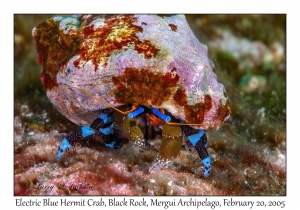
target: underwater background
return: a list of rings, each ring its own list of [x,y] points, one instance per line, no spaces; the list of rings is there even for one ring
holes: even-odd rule
[[[152,165],[158,153],[161,136],[157,136],[148,148],[144,148],[128,144],[118,151],[106,148],[96,136],[83,145],[78,145],[67,157],[58,162],[55,156],[61,140],[79,127],[68,120],[55,109],[47,97],[40,80],[41,67],[38,63],[37,55],[32,36],[32,28],[53,15],[14,15],[14,195],[21,195],[286,195],[286,46],[286,15],[189,15],[185,15],[197,38],[208,47],[209,56],[214,63],[218,81],[224,85],[230,101],[231,117],[219,130],[207,132],[208,140],[208,151],[212,159],[212,173],[207,179],[202,177],[203,169],[193,148],[184,145],[178,157],[167,167]]]

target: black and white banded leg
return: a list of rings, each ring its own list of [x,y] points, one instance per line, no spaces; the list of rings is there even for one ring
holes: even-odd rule
[[[115,141],[114,136],[114,127],[113,120],[114,122],[113,113],[108,108],[107,110],[103,110],[103,111],[97,119],[92,122],[90,126],[84,126],[77,130],[73,132],[67,137],[63,139],[61,143],[56,156],[58,159],[61,158],[65,151],[70,148],[77,142],[86,137],[94,134],[99,131],[104,141],[106,146],[112,148],[116,148],[116,149],[120,148],[120,145]]]
[[[184,132],[188,139],[195,148],[199,156],[204,167],[204,177],[208,177],[210,173],[211,169],[211,161],[208,153],[206,149],[206,147],[208,143],[206,135],[204,131],[203,130],[195,129],[189,126],[181,126],[183,132]]]

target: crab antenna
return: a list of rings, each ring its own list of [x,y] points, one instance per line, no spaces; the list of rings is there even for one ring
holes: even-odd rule
[[[103,104],[121,113],[125,115],[137,109],[137,106],[134,105],[132,109],[124,112],[114,107],[108,103],[90,94],[86,91],[82,89],[74,87],[73,88],[77,90],[78,90],[84,94],[90,97]]]
[[[186,123],[188,124],[182,123],[178,123],[170,122],[166,122],[167,124],[172,125],[182,125],[197,126],[218,126],[221,124],[192,124]]]

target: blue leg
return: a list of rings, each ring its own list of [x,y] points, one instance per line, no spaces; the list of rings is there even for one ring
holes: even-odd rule
[[[199,156],[204,167],[204,177],[208,177],[210,173],[211,167],[210,158],[208,153],[206,149],[207,144],[208,144],[206,135],[204,131],[202,130],[198,130],[188,126],[181,126],[183,131],[187,137],[188,139],[195,148]]]
[[[114,125],[113,123],[114,119],[112,113],[108,113],[110,114],[102,114],[89,126],[95,130],[99,130],[103,140],[104,140],[106,146],[112,148],[118,149],[121,147],[115,139],[114,136]]]
[[[78,141],[79,141],[84,138],[95,133],[95,131],[91,129],[91,128],[87,126],[83,126],[82,128],[77,130],[72,133],[67,137],[63,139],[57,153],[57,158],[61,158],[64,152],[68,149],[72,147],[72,145]]]
[[[80,129],[77,130],[72,133],[67,137],[63,139],[57,153],[57,159],[61,158],[65,151],[70,148],[77,142],[86,137],[94,134],[99,131],[100,131],[101,134],[104,141],[106,145],[107,146],[111,148],[120,148],[120,147],[114,139],[113,136],[114,132],[113,125],[113,113],[103,109],[103,113],[89,126],[84,126]]]

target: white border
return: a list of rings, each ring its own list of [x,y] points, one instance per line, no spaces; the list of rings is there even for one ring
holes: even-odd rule
[[[287,205],[284,209],[298,209],[298,194],[299,184],[296,178],[299,172],[299,167],[297,153],[299,154],[297,142],[299,142],[298,136],[299,104],[297,96],[300,95],[298,91],[299,78],[299,53],[296,51],[300,49],[298,28],[299,26],[299,6],[294,3],[298,1],[260,0],[243,1],[239,0],[230,1],[222,0],[198,1],[184,0],[186,1],[176,1],[150,0],[146,1],[138,0],[120,0],[96,1],[89,0],[79,1],[64,1],[60,0],[40,1],[25,0],[27,1],[1,1],[0,5],[1,15],[1,31],[0,35],[1,53],[1,77],[0,89],[2,98],[1,109],[1,181],[0,187],[1,197],[0,206],[15,206],[15,199],[18,197],[13,197],[13,158],[12,154],[13,136],[13,14],[18,13],[105,13],[212,13],[216,14],[221,13],[225,14],[236,13],[282,13],[287,14],[287,102],[287,177],[287,197],[242,197],[243,200],[249,199],[254,200],[285,200]],[[224,197],[210,197],[221,201]],[[44,197],[38,197],[40,200]]]

